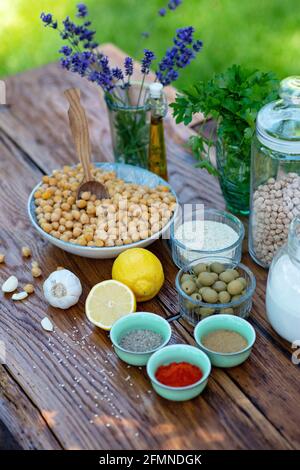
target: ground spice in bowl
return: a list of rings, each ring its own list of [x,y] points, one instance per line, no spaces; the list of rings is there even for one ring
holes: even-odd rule
[[[160,347],[163,342],[163,338],[160,334],[148,329],[136,329],[128,332],[122,336],[119,343],[122,348],[130,352],[134,352],[143,353],[152,351]]]
[[[199,381],[203,376],[203,374],[200,368],[192,364],[186,362],[182,362],[178,363],[174,362],[167,365],[163,365],[158,368],[155,374],[156,379],[161,383],[168,386],[173,387],[182,387],[191,385]]]
[[[201,337],[201,342],[205,348],[215,352],[222,353],[232,353],[239,352],[246,348],[248,344],[245,338],[240,334],[234,331],[230,330],[223,329],[219,329],[209,333],[202,338]]]

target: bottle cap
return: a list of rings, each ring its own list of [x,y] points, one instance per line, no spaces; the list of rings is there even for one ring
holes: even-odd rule
[[[163,86],[161,83],[155,82],[153,84],[152,82],[149,86],[150,97],[153,98],[160,98],[162,94]]]

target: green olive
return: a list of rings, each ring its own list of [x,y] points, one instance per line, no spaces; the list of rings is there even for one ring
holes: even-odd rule
[[[214,278],[215,283],[218,279],[218,274],[217,273],[211,272],[210,274],[212,278]]]
[[[218,298],[220,303],[226,303],[230,302],[231,298],[230,294],[226,291],[221,291],[220,293],[219,291]]]
[[[212,274],[214,273],[203,272],[198,275],[198,280],[202,285],[207,287],[213,285],[215,281],[215,277]]]
[[[234,273],[232,273],[232,270],[227,270],[223,272],[219,275],[219,280],[223,281],[223,282],[227,283],[227,284],[235,279]]]
[[[225,291],[226,291],[227,287],[226,283],[222,281],[219,280],[215,282],[212,286],[212,288],[218,292]]]
[[[227,269],[226,272],[228,272],[233,273],[231,274],[235,277],[233,278],[236,279],[239,277],[240,277],[240,276],[239,272],[235,269]]]
[[[232,296],[231,300],[234,301],[235,300],[239,300],[241,297],[241,295],[236,295]]]
[[[211,264],[210,267],[211,272],[213,272],[217,274],[220,274],[225,271],[225,269],[224,265],[218,262],[215,262]]]
[[[196,292],[194,292],[191,296],[192,299],[196,301],[202,301],[202,297],[200,293]]]
[[[193,275],[192,275],[188,273],[184,273],[181,277],[180,279],[180,283],[181,285],[186,281],[193,280]]]
[[[208,288],[203,286],[199,289],[199,292],[202,296],[203,294],[203,292]]]
[[[203,263],[200,263],[198,264],[194,266],[193,265],[193,270],[196,275],[198,275],[203,272],[206,272],[207,270],[207,265]]]
[[[198,277],[197,277],[195,281],[193,282],[195,282],[198,289],[202,288],[203,286],[199,280]]]
[[[234,312],[233,308],[224,308],[220,310],[220,313],[223,314],[234,314]]]
[[[183,282],[181,286],[181,287],[186,294],[190,295],[194,293],[196,289],[196,285],[194,281],[192,280],[188,280],[184,282]]]
[[[246,279],[242,277],[238,277],[236,280],[240,281],[243,285],[244,290],[247,286],[247,281]]]
[[[218,293],[214,290],[211,288],[207,287],[203,292],[202,296],[204,301],[208,303],[217,303],[218,301]]]
[[[232,295],[237,295],[241,294],[242,291],[244,287],[242,282],[239,280],[238,279],[231,281],[227,286],[227,288],[228,292]]]
[[[214,309],[212,308],[205,307],[201,307],[199,310],[199,314],[200,313],[202,318],[204,318],[213,314],[214,313]]]

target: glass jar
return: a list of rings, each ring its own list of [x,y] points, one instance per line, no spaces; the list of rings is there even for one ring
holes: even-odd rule
[[[219,181],[226,204],[226,206],[229,211],[238,215],[249,215],[250,190],[250,172],[251,152],[248,145],[242,145],[240,142],[236,143],[226,141],[223,137],[218,136],[216,146],[216,161],[219,174]]]
[[[296,217],[290,225],[288,243],[281,248],[276,254],[271,265],[268,277],[266,299],[266,304],[267,316],[274,330],[281,336],[288,341],[293,342],[300,339],[300,242],[300,217]]]
[[[150,134],[150,116],[149,93],[147,85],[136,82],[125,88],[121,86],[116,86],[114,96],[108,95],[105,98],[108,110],[113,151],[116,163],[125,163],[148,169],[149,132]]]
[[[300,77],[289,77],[281,82],[280,89],[280,100],[265,105],[258,113],[256,125],[256,135],[253,140],[252,149],[251,182],[251,207],[249,233],[249,251],[253,259],[259,264],[265,268],[269,267],[276,252],[287,241],[289,226],[292,219],[300,213]]]

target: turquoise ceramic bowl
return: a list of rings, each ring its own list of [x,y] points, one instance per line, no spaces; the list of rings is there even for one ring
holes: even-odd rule
[[[207,318],[198,323],[194,331],[194,337],[197,344],[201,350],[207,354],[211,361],[212,365],[217,367],[228,368],[237,366],[244,362],[249,357],[256,338],[255,330],[249,322],[239,317],[231,315],[219,314]],[[201,341],[204,336],[211,332],[220,329],[224,329],[234,331],[241,334],[248,342],[248,346],[241,351],[232,353],[219,353],[208,349],[203,345]]]
[[[147,372],[155,391],[164,398],[174,401],[185,401],[193,398],[199,395],[206,386],[211,369],[211,364],[208,356],[197,348],[189,345],[176,344],[164,347],[153,354],[150,358],[147,364]],[[170,387],[160,383],[156,378],[155,373],[159,366],[163,365],[167,365],[173,362],[181,362],[183,361],[188,362],[199,367],[203,373],[203,377],[199,381],[192,385],[184,387]]]
[[[170,340],[172,331],[168,322],[163,318],[153,313],[145,312],[137,312],[124,316],[115,322],[110,331],[110,338],[114,346],[114,349],[119,358],[131,365],[138,366],[142,366],[146,365],[149,359],[154,352],[168,344]],[[160,334],[163,338],[163,343],[157,348],[151,351],[144,353],[131,352],[126,350],[119,345],[122,336],[132,330],[136,330],[137,329],[148,329]]]

